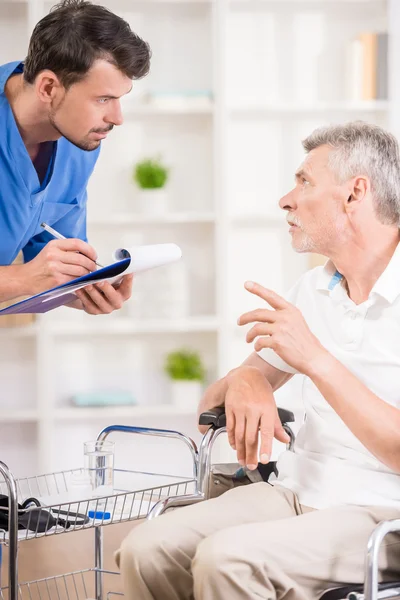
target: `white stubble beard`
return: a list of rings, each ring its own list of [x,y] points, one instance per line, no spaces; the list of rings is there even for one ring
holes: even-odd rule
[[[305,253],[312,252],[321,253],[329,244],[333,228],[336,236],[340,235],[341,227],[337,220],[334,227],[332,222],[328,228],[326,221],[320,227],[316,227],[315,230],[320,233],[314,239],[310,237],[305,230],[299,218],[295,215],[288,215],[287,222],[298,227],[298,232],[293,232],[292,237],[292,246],[295,251],[299,253]],[[300,234],[300,239],[295,241],[294,236]]]

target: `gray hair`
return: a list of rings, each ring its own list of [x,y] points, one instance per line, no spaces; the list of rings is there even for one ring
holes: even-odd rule
[[[314,149],[323,145],[328,145],[332,147],[329,157],[329,165],[340,184],[353,177],[359,175],[366,175],[370,180],[376,215],[383,224],[400,224],[400,167],[399,148],[396,138],[391,134],[380,127],[361,121],[355,121],[344,124],[318,128],[302,142],[304,148],[307,153]]]

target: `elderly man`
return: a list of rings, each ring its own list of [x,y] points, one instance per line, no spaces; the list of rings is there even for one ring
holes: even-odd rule
[[[197,600],[232,600],[257,599],[312,600],[330,587],[363,580],[363,556],[368,538],[379,521],[400,517],[400,263],[399,230],[400,206],[400,163],[398,146],[394,137],[377,126],[357,122],[315,130],[303,143],[307,156],[296,173],[294,189],[281,199],[280,206],[286,211],[294,250],[301,252],[319,252],[329,259],[325,265],[304,274],[285,299],[253,282],[247,282],[246,289],[260,297],[260,308],[239,318],[239,325],[254,323],[246,337],[256,350],[244,363],[208,389],[199,410],[225,405],[230,445],[236,449],[239,463],[256,470],[258,433],[261,437],[260,463],[269,461],[273,436],[284,442],[285,435],[278,421],[274,392],[298,372],[304,375],[303,397],[306,419],[298,434],[294,452],[283,452],[278,462],[279,476],[274,486],[264,482],[237,488],[206,502],[177,510],[138,527],[126,538],[118,555],[128,599]],[[380,559],[380,575],[382,580],[400,573],[400,537],[388,535]]]

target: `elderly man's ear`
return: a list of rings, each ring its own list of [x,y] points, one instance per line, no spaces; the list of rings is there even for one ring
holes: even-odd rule
[[[370,190],[370,183],[367,177],[358,177],[354,179],[352,191],[346,200],[345,207],[346,212],[353,212],[357,207],[367,196]]]

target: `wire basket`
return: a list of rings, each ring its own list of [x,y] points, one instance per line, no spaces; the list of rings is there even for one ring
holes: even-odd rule
[[[111,599],[123,595],[117,591],[112,591],[112,586],[118,586],[119,573],[93,568],[51,577],[25,583],[21,583],[18,587],[18,594],[19,600],[78,600],[95,599],[95,578],[97,573],[101,573],[104,584],[104,596]],[[9,600],[8,587],[0,588],[0,600]]]
[[[83,473],[83,469],[75,469],[16,480],[19,502],[32,497],[39,500],[41,507],[33,506],[18,511],[19,522],[24,525],[18,532],[19,541],[101,526],[130,521],[146,517],[154,505],[161,499],[172,496],[179,496],[193,493],[196,480],[177,476],[114,469],[114,493],[108,496],[85,498],[80,499],[72,483],[74,475]],[[8,532],[0,528],[0,544],[8,544]],[[4,480],[0,485],[0,493],[7,494],[7,488]],[[8,514],[8,508],[0,508],[1,512]]]

